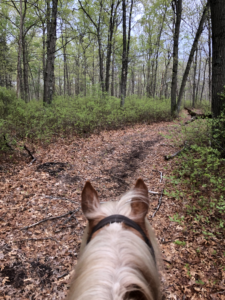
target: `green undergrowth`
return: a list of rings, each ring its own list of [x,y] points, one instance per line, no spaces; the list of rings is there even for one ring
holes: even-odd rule
[[[135,96],[127,97],[123,108],[120,107],[120,99],[107,96],[100,98],[96,95],[85,97],[56,97],[51,105],[44,106],[42,101],[32,101],[26,104],[22,99],[17,99],[14,92],[0,87],[0,150],[7,151],[9,143],[13,148],[18,141],[25,139],[38,140],[49,142],[55,136],[73,134],[86,135],[96,131],[107,129],[114,129],[128,125],[145,122],[147,123],[163,121],[171,119],[170,114],[170,104],[169,100],[150,99],[146,97],[140,99]]]
[[[181,202],[182,206],[180,213],[174,216],[170,217],[172,221],[182,223],[185,227],[191,223],[197,224],[198,228],[206,240],[211,237],[221,238],[224,234],[225,222],[225,162],[223,149],[220,145],[220,141],[225,139],[225,132],[224,128],[225,118],[223,112],[218,120],[206,119],[199,119],[189,124],[175,125],[168,136],[174,145],[182,147],[186,145],[183,151],[173,159],[174,169],[173,174],[169,179],[167,194]]]

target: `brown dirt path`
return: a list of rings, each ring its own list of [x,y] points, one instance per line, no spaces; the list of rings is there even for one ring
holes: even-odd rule
[[[93,135],[85,139],[76,137],[68,139],[61,139],[45,148],[39,148],[35,154],[37,161],[31,165],[27,161],[17,165],[3,164],[1,170],[0,206],[1,210],[0,221],[0,299],[64,299],[67,293],[69,280],[76,261],[83,232],[86,223],[80,208],[80,198],[82,188],[86,180],[90,180],[98,192],[101,200],[113,200],[132,187],[138,177],[142,177],[151,191],[160,192],[165,185],[166,177],[170,175],[173,167],[173,162],[164,160],[164,155],[170,155],[177,150],[162,135],[168,133],[175,122],[146,125],[139,125],[121,130],[103,132],[99,135]],[[149,219],[154,229],[159,242],[165,264],[165,268],[162,280],[164,299],[198,299],[201,291],[190,289],[190,283],[185,267],[186,261],[182,266],[180,256],[186,255],[180,247],[174,244],[174,240],[183,234],[183,227],[168,218],[182,209],[181,203],[164,195],[162,199],[162,205],[152,220],[151,216],[157,207],[159,195],[150,194],[150,200]],[[23,228],[38,222],[44,219],[51,219],[29,228]],[[160,172],[163,172],[163,181],[160,180]],[[55,218],[65,214],[65,217]]]

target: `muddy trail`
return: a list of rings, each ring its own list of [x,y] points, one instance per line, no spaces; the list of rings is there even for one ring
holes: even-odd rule
[[[7,163],[2,164],[0,172],[1,181],[0,250],[0,299],[64,299],[67,294],[69,282],[76,262],[83,233],[86,223],[81,211],[80,204],[81,192],[86,180],[90,180],[93,185],[98,192],[100,201],[115,200],[123,193],[132,188],[137,178],[142,177],[150,190],[159,194],[150,193],[150,205],[148,217],[155,231],[162,253],[162,257],[165,264],[162,276],[162,289],[164,299],[224,299],[222,298],[211,298],[209,291],[191,282],[186,265],[199,263],[188,248],[182,248],[173,242],[178,238],[188,239],[188,234],[183,227],[169,218],[182,210],[182,203],[163,194],[161,207],[156,211],[161,192],[165,188],[166,178],[170,176],[173,168],[174,160],[166,161],[163,156],[173,154],[176,150],[163,135],[168,134],[174,122],[149,125],[139,125],[121,130],[103,132],[85,139],[76,137],[68,139],[60,139],[46,147],[38,147],[34,155],[37,159],[34,163],[30,164],[29,156],[25,161],[15,164]]]

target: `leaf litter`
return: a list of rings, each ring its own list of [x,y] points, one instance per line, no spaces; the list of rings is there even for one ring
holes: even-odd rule
[[[175,122],[162,122],[157,124],[147,125],[138,125],[114,131],[106,131],[99,134],[94,134],[87,138],[73,137],[61,138],[47,146],[38,146],[35,156],[37,160],[32,164],[28,164],[28,158],[10,162],[5,159],[2,163],[0,171],[1,178],[0,183],[1,200],[0,231],[0,299],[64,299],[68,291],[70,279],[76,264],[82,237],[86,224],[85,219],[80,208],[81,192],[86,180],[90,180],[99,193],[100,201],[115,200],[123,193],[130,190],[138,177],[142,177],[149,189],[150,205],[148,217],[153,227],[160,246],[164,268],[162,272],[162,290],[164,299],[221,299],[225,299],[225,250],[224,235],[219,239],[215,237],[206,239],[204,235],[198,227],[198,223],[185,213],[185,205],[183,200],[172,197],[162,193],[163,189],[171,188],[167,178],[172,174],[172,170],[176,167],[176,159],[168,161],[164,160],[165,155],[172,155],[177,149],[162,136],[167,134]],[[183,219],[179,219],[178,215],[183,215]]]

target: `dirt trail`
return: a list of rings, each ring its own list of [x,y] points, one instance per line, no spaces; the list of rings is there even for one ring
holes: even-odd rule
[[[69,279],[76,261],[83,232],[86,222],[81,212],[80,205],[81,190],[86,180],[90,180],[99,194],[101,201],[113,200],[132,187],[138,177],[142,177],[151,191],[160,192],[165,185],[165,178],[171,174],[172,162],[164,160],[164,155],[172,154],[177,150],[169,144],[169,140],[165,139],[162,134],[167,134],[174,124],[174,122],[149,125],[139,125],[121,130],[103,132],[99,135],[93,135],[85,139],[75,137],[71,139],[60,139],[46,148],[40,148],[35,154],[37,161],[31,165],[25,162],[15,166],[4,164],[1,169],[1,198],[0,203],[1,207],[0,250],[1,269],[0,274],[0,299],[63,299],[67,293]],[[182,234],[183,228],[168,218],[181,208],[179,203],[164,195],[162,199],[162,205],[152,220],[152,216],[158,204],[159,195],[150,194],[150,200],[149,219],[154,229],[159,242],[166,265],[162,281],[164,299],[190,299],[181,297],[188,293],[188,282],[182,282],[181,271],[175,264],[180,255],[180,249],[172,242]],[[27,227],[46,218],[50,219],[27,229]],[[161,183],[160,172],[163,172],[163,179]],[[65,214],[65,217],[57,217]]]

